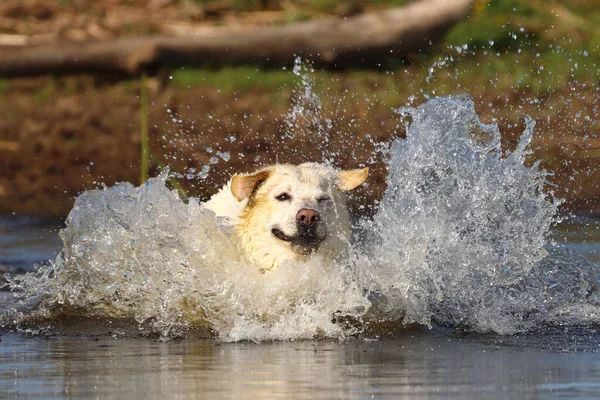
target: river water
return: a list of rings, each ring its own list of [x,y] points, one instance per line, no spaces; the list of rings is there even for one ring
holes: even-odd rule
[[[399,123],[409,123],[407,139],[395,141],[389,149],[388,186],[374,218],[355,221],[356,238],[348,252],[330,264],[315,256],[305,263],[285,263],[278,272],[261,274],[239,254],[235,239],[203,205],[193,199],[185,202],[166,186],[164,174],[137,188],[128,183],[84,192],[77,200],[58,239],[56,222],[10,217],[1,219],[0,266],[15,273],[30,270],[35,262],[43,262],[37,274],[14,274],[10,287],[21,298],[17,305],[5,291],[0,321],[4,331],[0,345],[0,392],[12,397],[67,398],[391,398],[403,395],[412,398],[468,397],[473,398],[597,398],[600,394],[600,317],[599,220],[588,217],[558,218],[559,201],[548,191],[547,172],[526,161],[535,124],[530,119],[516,150],[502,151],[498,126],[481,124],[468,97],[456,96],[431,100],[417,108],[399,109]]]
[[[150,339],[130,339],[119,333],[119,329],[101,335],[85,333],[37,336],[7,332],[0,338],[0,392],[3,398],[123,398],[134,399],[157,398],[244,398],[351,399],[408,397],[413,398],[597,398],[600,394],[600,332],[591,327],[552,327],[521,335],[505,335],[464,333],[435,327],[409,330],[378,340],[320,341],[248,342],[224,343],[216,340],[191,338],[164,342]],[[3,238],[20,243],[23,257],[44,260],[52,249],[59,251],[57,240],[50,234],[55,226],[24,226],[13,219],[2,219]],[[599,225],[597,220],[579,219],[575,223],[563,224],[555,235],[573,240],[567,244],[586,252],[587,256],[598,259],[598,242],[592,242],[586,232]],[[0,260],[15,259],[11,249],[2,246]]]
[[[175,399],[198,398],[224,399],[235,398],[329,399],[410,398],[597,398],[600,393],[600,359],[597,333],[571,328],[563,331],[525,337],[458,337],[448,332],[426,331],[408,333],[392,338],[373,342],[357,341],[346,342],[310,341],[261,343],[221,343],[210,340],[185,340],[168,342],[105,338],[98,340],[73,337],[30,338],[12,334],[3,336],[0,348],[0,390],[4,398],[115,398],[124,399],[170,398]]]

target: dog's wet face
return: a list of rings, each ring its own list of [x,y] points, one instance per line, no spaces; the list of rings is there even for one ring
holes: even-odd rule
[[[330,234],[335,234],[335,227],[348,225],[347,221],[341,225],[339,220],[348,218],[343,190],[350,190],[364,182],[368,173],[366,169],[337,172],[330,168],[318,164],[308,163],[297,166],[281,165],[268,168],[251,175],[236,175],[232,180],[231,187],[233,195],[239,200],[246,199],[247,203],[240,220],[244,221],[243,233],[256,236],[250,240],[268,243],[273,247],[285,246],[298,256],[305,256],[317,251]]]
[[[334,191],[332,176],[329,170],[325,168],[318,168],[314,167],[280,168],[270,169],[268,178],[258,184],[248,200],[248,206],[263,224],[263,229],[269,232],[272,237],[283,243],[287,243],[296,254],[306,255],[317,250],[328,234],[328,226],[336,216],[336,207],[339,194]]]
[[[326,239],[328,231],[328,222],[335,217],[335,208],[334,195],[330,182],[326,176],[316,176],[309,179],[301,175],[283,174],[273,175],[271,182],[266,182],[263,191],[257,192],[257,197],[266,200],[265,208],[271,210],[270,219],[265,226],[277,240],[289,243],[294,252],[305,255],[317,250],[322,242]]]

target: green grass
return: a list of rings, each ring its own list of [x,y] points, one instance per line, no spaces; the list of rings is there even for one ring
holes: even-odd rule
[[[8,91],[10,86],[10,83],[8,79],[1,79],[0,77],[0,94],[2,94]]]
[[[445,40],[445,44],[452,45],[468,44],[470,48],[494,50],[508,49],[515,50],[525,47],[543,49],[551,45],[555,47],[559,45],[566,49],[578,49],[586,46],[595,34],[600,20],[600,9],[593,1],[576,1],[572,2],[564,1],[549,2],[542,0],[525,1],[521,0],[476,0],[473,11],[469,17],[452,28]]]
[[[203,86],[208,86],[217,88],[227,92],[244,91],[254,87],[262,87],[272,89],[278,89],[283,87],[292,85],[300,79],[289,70],[276,70],[270,71],[252,67],[242,66],[244,67],[228,67],[218,70],[191,68],[179,69],[172,72],[172,78],[170,82],[176,86],[180,87]]]
[[[48,80],[48,82],[37,89],[33,94],[34,101],[39,105],[41,105],[49,101],[53,97],[57,90],[57,86],[56,79],[53,77]]]
[[[384,63],[387,71],[395,73],[395,79],[375,71],[346,71],[342,74],[358,86],[369,87],[386,102],[393,102],[390,93],[413,93],[420,91],[438,95],[458,90],[474,92],[481,91],[527,90],[539,93],[562,89],[569,81],[578,80],[596,84],[600,83],[600,35],[596,28],[600,23],[600,9],[593,0],[558,1],[549,3],[543,0],[476,0],[471,16],[451,29],[440,44],[427,54],[416,54],[411,65],[399,62]],[[173,72],[172,84],[178,87],[210,86],[225,92],[243,92],[258,86],[270,92],[284,87],[293,88],[299,78],[288,70],[266,70],[254,67],[227,67],[220,70],[196,69],[182,69]],[[300,15],[302,20],[317,12],[334,13],[339,2],[331,0],[290,1],[286,3],[268,3],[293,8],[290,21]],[[370,0],[358,2],[365,7],[385,7],[403,5],[407,0]],[[330,72],[321,71],[314,74],[318,84],[330,86],[332,91],[338,90]],[[429,78],[427,70],[437,61],[452,59],[447,65],[436,68]],[[456,47],[467,45],[467,50],[458,55]]]
[[[459,56],[447,53],[432,54],[418,64],[405,66],[398,65],[386,71],[356,70],[335,72],[317,71],[311,75],[319,92],[325,89],[336,98],[343,98],[351,103],[355,100],[342,94],[346,88],[353,94],[357,89],[374,96],[383,104],[393,107],[398,105],[399,99],[423,92],[432,95],[443,95],[459,91],[474,93],[525,90],[540,94],[561,89],[574,80],[598,85],[600,63],[597,56],[585,55],[583,51],[554,51],[550,49],[538,53],[529,49],[519,52],[506,49],[500,51],[477,51],[473,54]],[[299,78],[289,70],[265,70],[249,67],[229,67],[221,70],[191,69],[179,70],[173,73],[171,82],[178,87],[206,86],[218,89],[223,93],[243,92],[255,88],[261,88],[272,97],[273,101],[287,103],[289,91],[299,83]],[[433,73],[429,73],[428,68],[442,61],[444,65],[435,67]]]
[[[296,23],[306,21],[311,19],[311,15],[304,11],[286,10],[285,9],[286,17],[285,22],[288,23]],[[282,23],[277,24],[282,26]]]

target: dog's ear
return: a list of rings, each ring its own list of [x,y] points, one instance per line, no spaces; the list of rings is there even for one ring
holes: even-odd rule
[[[264,170],[255,173],[251,175],[234,175],[231,180],[231,191],[234,197],[237,201],[241,201],[249,197],[258,185],[263,182],[268,178],[270,174],[270,170]]]
[[[354,189],[366,181],[368,177],[369,168],[367,167],[361,169],[355,169],[351,170],[341,171],[336,174],[336,184],[341,190],[345,191],[349,191]]]

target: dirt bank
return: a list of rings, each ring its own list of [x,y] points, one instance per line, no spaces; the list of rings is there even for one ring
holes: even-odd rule
[[[182,175],[180,182],[189,195],[208,197],[235,171],[247,171],[275,162],[323,161],[323,154],[333,154],[337,165],[346,168],[369,164],[372,172],[369,184],[358,193],[358,204],[375,205],[385,188],[386,171],[383,152],[374,152],[375,148],[383,149],[394,137],[403,137],[403,129],[389,103],[375,101],[367,95],[376,83],[359,83],[341,74],[331,77],[337,82],[336,93],[346,93],[344,101],[338,104],[324,96],[325,109],[318,121],[307,118],[296,126],[293,137],[286,136],[285,116],[292,104],[292,88],[288,86],[279,89],[256,85],[243,91],[224,91],[210,85],[182,88],[154,85],[149,94],[149,118],[153,175],[163,164]],[[12,81],[0,96],[0,213],[65,215],[70,209],[75,196],[83,190],[122,181],[140,183],[140,111],[139,82],[113,83],[91,77],[58,79],[44,78]],[[589,93],[579,93],[577,97],[564,93],[553,93],[533,104],[524,92],[476,93],[475,100],[483,121],[498,119],[506,148],[513,148],[523,127],[521,119],[527,112],[538,120],[532,158],[542,160],[542,166],[555,172],[553,179],[559,188],[548,188],[566,199],[566,210],[600,213],[600,171],[600,140],[588,116],[599,106],[595,94],[591,88]],[[325,136],[316,135],[315,124],[328,125]],[[396,107],[407,103],[407,98],[399,96],[394,102]]]

